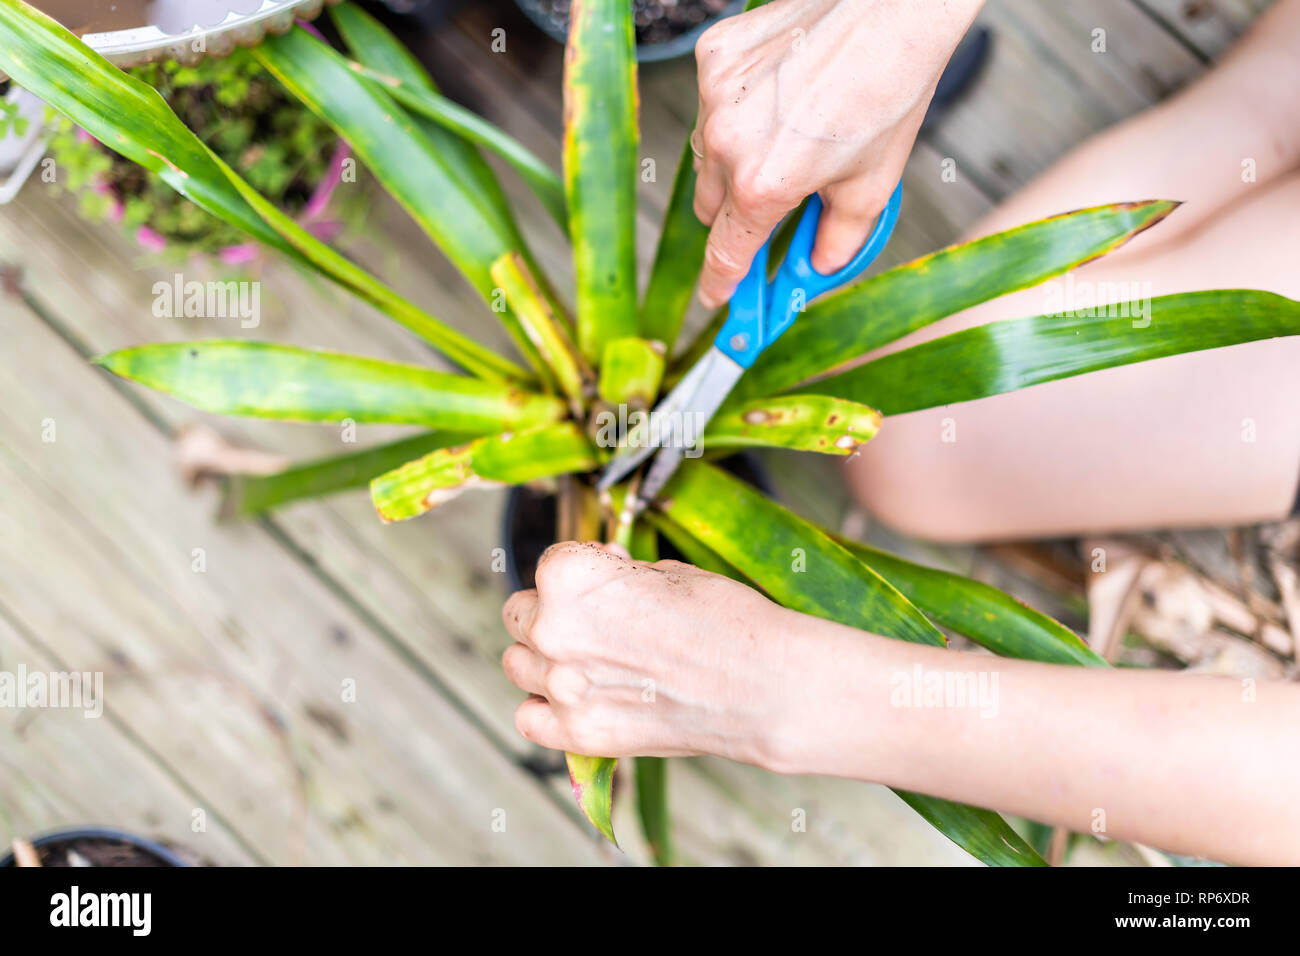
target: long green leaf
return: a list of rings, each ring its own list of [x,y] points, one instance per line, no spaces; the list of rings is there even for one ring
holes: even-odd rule
[[[376,19],[355,3],[344,3],[330,8],[330,13],[352,56],[371,78],[384,77],[386,82],[400,84],[405,90],[424,92],[441,99],[437,86],[414,54]],[[504,231],[519,234],[514,214],[495,174],[472,144],[453,130],[422,115],[416,115],[416,123],[450,169],[494,209]]]
[[[586,817],[614,846],[618,846],[612,823],[612,793],[615,770],[618,762],[618,758],[595,757],[566,753],[566,762],[575,799]]]
[[[488,438],[479,438],[467,443],[437,450],[373,479],[370,484],[372,501],[381,520],[387,524],[419,516],[451,499],[470,487],[483,485],[484,481],[474,473],[472,466],[473,454]]]
[[[611,406],[626,405],[631,409],[644,411],[650,408],[659,392],[665,367],[664,349],[660,341],[637,338],[620,338],[611,340],[606,345],[600,369],[598,390],[601,399]]]
[[[235,186],[264,219],[274,225],[308,262],[431,343],[467,371],[488,381],[507,382],[525,380],[528,374],[514,363],[498,355],[467,336],[445,325],[397,294],[353,264],[351,260],[315,239],[310,233],[281,212],[240,179],[222,163]]]
[[[760,586],[778,602],[790,608],[875,633],[924,644],[945,644],[942,635],[902,594],[825,533],[768,500],[748,486],[720,470],[701,463],[691,463],[681,469],[661,506],[669,517]],[[920,794],[896,791],[905,801],[956,844],[989,865],[1042,865],[1042,860],[996,813]]]
[[[762,446],[777,447],[828,454],[851,455],[878,432],[881,422],[880,413],[865,405],[821,395],[787,395],[751,400],[723,410],[710,421],[705,431],[703,444],[704,450]]]
[[[753,587],[753,583],[738,570],[693,536],[681,526],[660,511],[647,511],[644,516],[645,520],[681,553],[686,562],[700,569],[723,575]]]
[[[651,851],[652,857],[657,865],[668,866],[672,864],[673,856],[667,786],[668,763],[666,759],[655,757],[637,757],[634,762],[635,780],[637,795],[637,808],[643,832]],[[629,554],[636,560],[653,563],[659,559],[655,529],[646,523],[639,522]]]
[[[568,231],[568,219],[563,184],[558,174],[542,160],[516,140],[476,114],[441,95],[411,87],[383,74],[362,68],[359,72],[371,79],[383,83],[394,99],[413,112],[429,119],[471,142],[495,152],[507,161],[531,188],[562,230]]]
[[[655,256],[641,310],[641,334],[647,338],[664,342],[668,353],[672,352],[702,267],[709,230],[694,214],[694,197],[697,179],[691,142],[695,123],[681,150],[669,202],[666,208]],[[763,5],[768,0],[749,0],[745,9],[750,10]]]
[[[928,822],[969,854],[989,866],[1006,867],[1047,867],[1047,863],[998,813],[908,791],[893,790],[899,797]]]
[[[489,272],[493,262],[521,244],[517,232],[505,229],[491,203],[483,198],[477,183],[470,179],[412,121],[385,91],[385,87],[359,75],[338,52],[303,30],[292,30],[281,36],[268,38],[252,50],[257,60],[300,100],[325,120],[351,147],[369,171],[426,232],[488,302],[495,287]]]
[[[646,338],[661,341],[671,353],[679,333],[701,270],[709,231],[695,215],[693,204],[697,178],[693,164],[694,156],[688,137],[679,161],[668,206],[665,211],[660,237],[641,309],[640,330]]]
[[[577,0],[572,4],[564,74],[564,172],[574,254],[579,349],[591,364],[599,361],[607,340],[637,335],[635,227],[638,140],[636,70],[631,6],[623,0]]]
[[[592,373],[586,367],[569,335],[566,323],[561,321],[545,296],[524,259],[519,254],[509,253],[494,261],[491,271],[493,280],[504,294],[506,302],[516,316],[520,333],[526,340],[526,345],[544,367],[547,379],[554,379],[569,400],[576,416],[581,414]]]
[[[520,234],[515,216],[496,175],[473,144],[483,145],[507,159],[532,186],[563,229],[568,230],[563,188],[559,175],[501,130],[440,94],[437,86],[416,57],[382,25],[353,2],[331,7],[331,14],[356,62],[348,65],[368,78],[383,83],[388,93],[411,112],[411,118],[446,164],[466,185],[466,189],[478,195],[497,216],[502,233],[512,237],[510,246],[522,256],[557,316],[567,322],[564,310],[545,275]],[[508,312],[498,314],[525,356],[534,359],[529,347],[518,339],[516,326]]]
[[[703,462],[687,462],[670,485],[661,506],[666,515],[762,587],[772,597],[789,608],[888,636],[939,647],[946,643],[941,633],[895,588],[816,527],[768,499],[745,482]]]
[[[957,332],[892,354],[805,387],[809,391],[832,394],[877,406],[886,416],[981,398],[1080,374],[1185,353],[1300,333],[1300,302],[1270,293],[1250,290],[1217,290],[1161,296],[1148,303],[1099,308],[1098,312],[1121,312],[1120,317],[1042,316],[1000,321]]]
[[[467,370],[485,379],[500,380],[527,378],[524,371],[413,305],[325,244],[260,196],[185,127],[155,90],[111,65],[52,19],[18,0],[0,0],[0,70],[75,122],[106,145],[160,177],[164,182],[211,214],[247,232],[250,236],[303,262],[314,264],[326,275],[415,332]]]
[[[540,478],[590,470],[598,464],[598,456],[590,440],[574,422],[563,422],[526,430],[517,434],[509,432],[473,440],[465,444],[441,448],[376,477],[371,483],[372,500],[381,519],[388,523],[417,517],[469,488],[486,484],[518,484]]]
[[[777,393],[859,357],[924,326],[979,303],[1036,284],[1106,254],[1164,218],[1179,204],[1167,200],[1099,206],[1059,215],[967,243],[955,245],[893,269],[810,305],[806,314],[756,362],[737,387],[738,396]]]
[[[1049,663],[1103,667],[1108,663],[1093,651],[1068,628],[1049,617],[1017,601],[1009,595],[989,585],[959,575],[920,565],[859,543],[837,538],[856,557],[886,579],[931,618],[1000,655]]]
[[[209,340],[149,345],[114,351],[94,361],[115,374],[170,394],[198,408],[222,414],[309,422],[408,423],[478,434],[541,424],[562,418],[566,406],[558,397],[541,395],[516,387],[365,357],[243,340]]]
[[[577,423],[563,422],[512,435],[497,436],[485,443],[475,454],[472,464],[476,473],[487,480],[508,484],[518,484],[556,475],[589,471],[597,466],[600,457],[590,439]]]
[[[224,480],[221,513],[223,518],[252,516],[297,501],[364,487],[375,477],[413,459],[443,447],[464,443],[474,437],[465,433],[440,431],[416,435],[390,443],[363,449],[352,453],[303,463],[269,475],[230,475]]]
[[[358,65],[356,69],[359,74],[382,85],[392,97],[413,113],[424,117],[471,142],[495,152],[508,162],[531,188],[562,230],[568,231],[568,223],[564,187],[559,175],[542,160],[515,139],[481,117],[438,93],[414,87],[380,71]]]
[[[653,757],[637,757],[634,764],[638,807],[642,830],[649,845],[653,860],[660,866],[672,866],[673,857],[671,817],[668,808],[667,785],[668,763],[665,758]]]

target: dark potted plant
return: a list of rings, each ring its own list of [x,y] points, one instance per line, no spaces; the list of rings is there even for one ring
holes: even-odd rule
[[[700,34],[719,19],[741,12],[745,7],[745,0],[629,0],[635,30],[637,59],[642,62],[666,60],[691,53]],[[568,32],[573,0],[516,0],[517,4],[534,23],[559,42],[565,42]]]
[[[535,586],[536,567],[544,551],[557,540],[562,517],[559,513],[560,499],[554,488],[534,483],[515,485],[509,490],[503,515],[502,540],[505,552],[505,571],[512,591]],[[721,468],[771,497],[772,490],[766,469],[758,455],[741,452],[721,459],[718,463]],[[659,531],[654,546],[659,558],[686,561],[688,557],[667,537]]]
[[[251,52],[264,66],[351,143],[359,159],[456,264],[516,345],[517,357],[506,357],[441,321],[311,235],[211,154],[148,86],[114,68],[54,23],[16,0],[0,1],[0,69],[204,208],[367,301],[441,352],[462,373],[243,339],[156,344],[118,350],[97,360],[107,370],[213,412],[306,422],[404,423],[425,428],[419,435],[235,484],[231,512],[250,515],[305,497],[368,484],[380,517],[391,522],[420,515],[473,487],[556,481],[560,497],[558,538],[619,539],[638,557],[653,558],[659,531],[693,564],[755,584],[779,604],[897,639],[943,646],[945,627],[999,654],[1066,665],[1107,666],[1074,632],[987,585],[906,561],[822,530],[713,464],[709,455],[758,445],[845,456],[873,437],[885,416],[967,401],[1120,365],[1300,332],[1300,302],[1257,290],[1214,290],[1159,297],[1158,333],[1134,326],[1127,303],[1106,315],[1042,314],[959,331],[850,368],[861,356],[958,311],[1049,279],[1105,254],[1166,217],[1178,203],[1152,198],[1071,211],[939,251],[865,279],[819,302],[754,364],[703,434],[704,459],[688,460],[652,508],[621,521],[624,486],[598,496],[592,478],[612,454],[599,420],[613,409],[647,407],[710,346],[726,314],[675,350],[702,261],[707,231],[693,214],[693,155],[685,142],[648,287],[638,296],[634,229],[638,163],[636,67],[631,6],[609,0],[575,2],[567,56],[564,177],[480,118],[441,97],[422,67],[373,19],[349,3],[331,11],[354,61],[300,30],[269,40]],[[571,313],[532,256],[479,145],[499,153],[534,191],[572,242],[576,278]],[[968,853],[990,865],[1044,865],[1040,855],[995,812],[904,791],[900,798]],[[570,753],[567,758],[576,796],[587,818],[609,839],[614,759]],[[671,858],[663,760],[636,761],[641,822],[660,863]],[[795,551],[815,573],[790,573]]]
[[[222,159],[284,213],[298,221],[322,241],[332,241],[341,229],[344,205],[336,188],[350,169],[348,149],[327,124],[286,93],[246,50],[238,49],[225,59],[207,58],[189,67],[172,60],[130,68],[131,74],[158,91],[173,110]],[[64,117],[51,119],[50,156],[55,160],[56,185],[78,194],[82,214],[95,221],[115,220],[134,235],[143,250],[180,259],[195,254],[216,256],[226,266],[239,266],[256,258],[257,248],[242,231],[213,216],[98,141]]]
[[[30,866],[55,867],[186,867],[194,864],[180,853],[159,842],[113,827],[86,826],[50,832],[28,840],[15,840],[9,853],[0,858],[0,868]]]

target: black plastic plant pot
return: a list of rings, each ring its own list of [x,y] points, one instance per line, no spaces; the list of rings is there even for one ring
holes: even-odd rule
[[[719,19],[744,11],[745,0],[630,0],[634,4],[637,28],[637,58],[641,63],[667,60],[691,54],[700,35]],[[517,4],[536,25],[560,43],[566,42],[570,0],[516,0]]]
[[[413,23],[426,30],[436,29],[457,13],[461,7],[465,6],[468,0],[371,0],[372,5],[381,4],[394,14],[409,18]]]
[[[73,851],[96,867],[187,867],[193,865],[171,849],[157,842],[116,828],[106,827],[81,827],[47,833],[30,841],[41,859],[42,866],[60,867],[73,865],[67,851]],[[0,859],[0,868],[16,867],[14,853],[10,852]]]
[[[534,587],[536,566],[543,552],[557,540],[557,496],[525,485],[516,485],[509,490],[503,520],[503,547],[505,551],[507,580],[511,591]],[[719,466],[768,495],[772,493],[766,470],[757,455],[742,452],[718,461]],[[663,559],[684,560],[684,556],[662,536],[658,536],[659,557]]]

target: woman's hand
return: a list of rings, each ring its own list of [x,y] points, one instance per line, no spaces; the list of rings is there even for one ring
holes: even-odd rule
[[[502,663],[511,681],[534,696],[519,706],[515,722],[521,735],[545,747],[602,756],[714,754],[761,765],[772,763],[771,743],[791,722],[787,712],[803,697],[787,654],[788,618],[798,617],[751,589],[722,576],[673,561],[644,564],[596,544],[570,543],[551,546],[537,567],[537,589],[514,593],[502,609],[506,627],[517,643],[506,650]]]
[[[641,563],[596,544],[565,543],[548,549],[537,569],[538,589],[513,594],[502,613],[515,641],[502,658],[509,679],[533,696],[518,708],[515,724],[525,737],[546,747],[599,756],[713,754],[788,773],[826,774],[870,781],[995,809],[1085,832],[1095,829],[1101,809],[1108,836],[1232,862],[1275,864],[1300,862],[1300,768],[1293,733],[1300,720],[1300,690],[1294,683],[1242,682],[1162,672],[1050,665],[892,640],[779,607],[749,587],[677,562]]]
[[[700,155],[694,211],[711,228],[699,288],[700,300],[711,308],[724,304],[748,269],[753,257],[782,217],[813,192],[821,192],[825,205],[811,262],[824,274],[844,266],[860,248],[898,181],[943,68],[983,1],[951,0],[943,4],[898,0],[775,0],[760,8],[719,22],[703,34],[697,44],[700,108],[692,144]]]

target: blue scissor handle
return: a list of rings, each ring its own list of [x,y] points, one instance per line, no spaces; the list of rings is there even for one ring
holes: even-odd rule
[[[728,317],[714,341],[714,345],[744,368],[749,368],[761,353],[791,326],[806,305],[817,297],[854,279],[873,262],[890,239],[898,218],[901,195],[901,182],[895,189],[864,245],[847,265],[831,275],[820,274],[811,264],[811,256],[823,203],[816,193],[809,197],[806,209],[797,225],[784,261],[770,282],[766,279],[771,236],[758,251],[747,274],[731,298]]]

